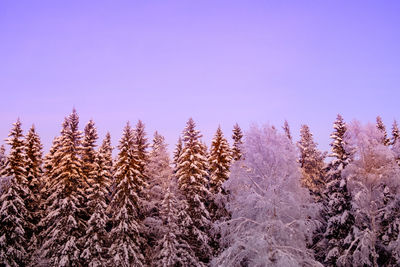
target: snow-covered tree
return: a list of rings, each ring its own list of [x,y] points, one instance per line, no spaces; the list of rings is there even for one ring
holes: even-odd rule
[[[145,127],[144,123],[140,120],[139,120],[134,131],[134,150],[138,159],[138,169],[142,176],[145,176],[145,172],[146,166],[148,162],[148,154],[147,150],[149,145],[147,142]]]
[[[82,134],[78,127],[79,123],[79,118],[75,108],[72,113],[65,119],[61,133],[61,137],[57,139],[57,148],[51,158],[52,170],[48,173],[52,176],[46,178],[46,183],[49,183],[45,187],[49,192],[45,203],[46,207],[46,214],[39,224],[43,230],[41,233],[42,242],[38,252],[39,257],[49,265],[58,266],[64,266],[79,265],[81,251],[79,241],[81,237],[86,230],[86,225],[83,218],[85,214],[84,191],[85,183],[82,171],[82,164],[80,156]]]
[[[333,158],[327,167],[327,172],[326,177],[327,185],[324,194],[323,204],[324,208],[321,212],[321,216],[324,221],[323,225],[316,234],[315,238],[320,240],[316,243],[314,247],[316,251],[316,257],[327,266],[336,266],[336,262],[338,258],[348,246],[344,240],[349,234],[354,223],[354,218],[351,209],[351,197],[347,187],[347,180],[342,175],[342,171],[349,162],[350,158],[350,154],[345,149],[345,135],[347,127],[341,115],[338,115],[336,120],[333,125],[334,131],[331,135],[332,143],[331,141],[332,153],[329,155]]]
[[[345,250],[339,257],[337,261],[337,265],[342,266],[385,266],[390,259],[390,254],[396,254],[400,245],[398,233],[398,225],[394,226],[392,223],[398,224],[398,222],[390,221],[389,215],[392,205],[388,201],[387,194],[396,195],[399,193],[400,169],[396,163],[394,154],[382,141],[384,138],[384,133],[371,124],[364,126],[357,122],[353,122],[350,126],[346,134],[346,141],[348,145],[347,151],[351,151],[354,153],[351,163],[344,169],[343,174],[348,182],[348,187],[352,197],[352,207],[355,221],[351,231],[348,236],[344,239]],[[384,229],[396,229],[397,233],[392,233],[388,236]],[[391,224],[395,227],[383,227]],[[400,262],[396,261],[394,265],[398,265]],[[390,247],[384,244],[391,243]]]
[[[379,116],[377,116],[376,121],[376,126],[378,130],[382,133],[382,143],[387,146],[390,145],[390,139],[388,138],[386,128],[383,122],[381,117]]]
[[[230,149],[227,141],[224,136],[220,127],[219,126],[213,138],[210,150],[208,161],[209,161],[210,185],[212,192],[217,193],[221,192],[222,185],[229,177],[229,170],[232,158]]]
[[[241,149],[242,143],[243,134],[241,129],[237,123],[234,125],[232,138],[234,142],[232,148],[232,159],[235,161],[237,161],[241,159],[242,155]]]
[[[6,146],[2,145],[0,147],[0,173],[1,173],[3,168],[4,168],[6,161],[6,156],[5,147]]]
[[[207,263],[212,253],[210,245],[209,247],[210,239],[208,233],[211,227],[210,216],[209,212],[206,207],[210,192],[206,188],[208,183],[207,176],[207,161],[205,148],[200,139],[202,136],[199,131],[195,129],[195,122],[190,118],[183,133],[184,146],[181,154],[178,160],[178,170],[176,174],[178,181],[179,188],[184,195],[188,203],[188,213],[193,222],[189,227],[191,239],[187,241],[192,247],[200,261]]]
[[[20,119],[14,123],[6,143],[10,146],[10,151],[6,161],[6,164],[2,172],[2,176],[10,177],[9,185],[5,189],[0,198],[0,263],[6,266],[23,266],[26,262],[28,257],[27,253],[28,243],[26,230],[30,228],[29,221],[31,216],[25,205],[25,200],[29,192],[28,182],[26,178],[26,162],[24,152],[24,143]]]
[[[316,223],[312,219],[318,210],[312,202],[309,192],[301,186],[300,181],[301,174],[297,161],[296,148],[285,135],[279,133],[271,127],[267,126],[261,128],[254,126],[246,133],[243,146],[244,160],[236,163],[232,166],[231,178],[223,185],[231,192],[230,200],[227,204],[228,209],[232,214],[232,218],[228,222],[223,222],[218,225],[222,232],[222,243],[225,247],[222,253],[212,261],[214,266],[322,266],[313,259],[312,251],[308,250],[306,244],[310,239]]]
[[[118,157],[114,167],[115,171],[114,175],[115,183],[115,187],[112,200],[109,207],[112,215],[112,221],[113,227],[110,233],[111,246],[109,252],[112,257],[109,264],[113,266],[144,266],[145,260],[141,249],[142,241],[141,234],[142,228],[139,221],[139,209],[142,205],[142,201],[139,197],[146,184],[144,178],[139,170],[139,159],[135,150],[135,144],[134,133],[128,122],[124,129],[123,134],[118,147],[119,151]]]
[[[309,189],[318,199],[323,190],[325,185],[323,168],[324,170],[324,154],[320,152],[317,148],[317,144],[313,140],[313,136],[308,126],[302,124],[300,132],[300,140],[297,144],[300,152],[300,157],[299,161],[302,171],[302,180],[301,178],[302,185]]]
[[[395,119],[392,126],[392,137],[391,144],[394,145],[395,145],[400,137],[400,133],[397,122]]]
[[[171,180],[163,185],[164,195],[160,208],[161,232],[161,237],[157,242],[155,248],[154,259],[151,265],[154,266],[161,266],[165,267],[174,266],[203,266],[203,263],[199,262],[193,250],[187,241],[187,236],[190,234],[188,230],[192,223],[192,221],[186,211],[188,207],[185,200],[177,198],[172,190]]]
[[[292,137],[289,124],[287,120],[285,120],[284,123],[283,127],[282,127],[287,137],[290,141],[292,141]]]
[[[83,250],[81,256],[84,260],[84,265],[92,267],[97,266],[107,266],[107,261],[109,257],[107,243],[108,245],[108,234],[106,231],[106,226],[108,219],[106,212],[108,189],[111,183],[111,167],[109,163],[109,158],[111,153],[110,148],[110,136],[107,135],[95,156],[94,164],[94,168],[90,176],[89,182],[90,186],[87,197],[88,201],[87,204],[91,213],[86,232],[82,239],[84,241]]]
[[[84,136],[82,142],[82,149],[81,153],[82,165],[82,172],[85,178],[86,182],[93,180],[95,173],[95,167],[96,153],[95,148],[98,137],[97,130],[93,121],[94,120],[90,120],[86,125],[84,131]]]

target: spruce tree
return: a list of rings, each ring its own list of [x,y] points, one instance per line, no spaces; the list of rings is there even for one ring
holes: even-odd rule
[[[350,159],[350,155],[345,149],[345,135],[347,127],[340,113],[333,125],[334,131],[331,135],[332,143],[331,141],[332,153],[329,155],[334,159],[328,164],[326,177],[327,185],[324,195],[323,203],[324,208],[322,209],[321,216],[326,221],[320,230],[321,234],[320,239],[316,245],[316,258],[328,266],[336,266],[338,257],[347,249],[349,244],[345,243],[345,239],[349,234],[354,223],[354,217],[351,208],[351,195],[347,188],[347,180],[342,175],[342,171],[347,165]]]
[[[390,144],[390,140],[387,136],[387,133],[385,125],[384,125],[381,117],[379,116],[377,116],[376,121],[376,126],[378,129],[382,134],[382,143],[386,146],[388,146]]]
[[[285,133],[285,134],[290,141],[292,142],[292,137],[289,124],[287,120],[284,121],[284,126],[282,127]]]
[[[195,129],[195,124],[192,118],[190,118],[183,133],[184,146],[181,155],[178,160],[178,170],[177,175],[179,188],[184,195],[188,203],[188,213],[194,223],[189,227],[190,231],[190,236],[188,242],[192,247],[200,261],[206,263],[209,261],[212,251],[209,245],[210,241],[209,235],[210,225],[210,214],[206,207],[210,192],[206,188],[208,182],[207,177],[207,161],[205,148],[200,139],[202,136],[199,131]]]
[[[218,193],[222,191],[222,185],[229,177],[230,171],[229,173],[230,164],[232,159],[231,157],[231,153],[228,142],[224,137],[222,131],[220,127],[218,127],[211,144],[210,154],[208,160],[209,164],[210,180],[210,185],[212,193]]]
[[[400,137],[400,133],[397,122],[395,119],[392,126],[392,138],[391,145],[395,145],[398,140]]]
[[[57,142],[58,147],[51,158],[52,162],[52,168],[49,174],[52,175],[45,180],[49,184],[45,187],[49,192],[46,202],[46,213],[40,224],[43,230],[41,234],[42,240],[42,244],[38,252],[43,261],[48,265],[59,266],[73,266],[80,265],[80,261],[81,247],[79,243],[80,238],[86,230],[86,225],[84,220],[85,214],[84,192],[85,188],[85,183],[82,170],[82,164],[80,156],[82,134],[78,127],[79,121],[78,115],[74,109],[73,111],[64,122],[60,137]]]
[[[26,162],[24,152],[24,141],[21,126],[19,119],[14,123],[6,143],[10,146],[10,151],[6,161],[5,167],[2,172],[2,176],[10,177],[9,185],[5,189],[0,198],[0,263],[6,266],[24,266],[28,257],[27,251],[28,243],[26,231],[30,226],[28,222],[30,218],[30,214],[25,205],[25,200],[29,192],[28,183],[26,177]]]
[[[309,189],[314,196],[319,199],[324,187],[324,175],[323,171],[324,165],[324,156],[317,148],[317,144],[313,141],[313,137],[308,126],[303,124],[300,131],[300,140],[297,144],[300,151],[300,157],[299,162],[301,167],[302,173],[302,179],[301,181],[303,186]]]
[[[108,234],[106,231],[106,226],[108,219],[106,212],[107,204],[108,189],[111,183],[111,167],[109,163],[109,158],[111,153],[110,144],[110,137],[108,133],[98,151],[95,155],[93,174],[91,174],[89,182],[90,186],[87,197],[88,201],[87,204],[91,213],[86,232],[82,239],[84,241],[83,250],[81,256],[84,260],[84,266],[107,266],[107,260],[109,259],[107,243],[108,241]]]
[[[36,235],[38,234],[37,226],[40,221],[41,217],[40,201],[41,201],[40,193],[41,187],[41,179],[43,174],[42,165],[42,145],[39,137],[33,124],[25,138],[25,143],[26,171],[27,180],[30,193],[25,200],[26,207],[31,215],[30,218],[30,223],[32,227],[27,231],[27,236],[30,241],[30,252],[34,252],[37,241]]]
[[[2,171],[5,165],[6,161],[6,156],[5,147],[6,146],[2,145],[0,147],[0,173],[2,173]]]
[[[146,263],[141,250],[142,241],[141,234],[141,226],[139,220],[139,209],[142,203],[140,196],[145,184],[144,178],[139,170],[139,159],[135,151],[134,134],[128,122],[120,139],[118,159],[115,165],[115,188],[112,201],[110,204],[110,208],[112,215],[112,221],[113,227],[110,233],[110,239],[112,243],[109,252],[112,257],[110,261],[110,265],[115,266],[142,266]]]
[[[86,182],[93,180],[95,173],[95,165],[96,153],[95,148],[98,137],[97,130],[93,121],[94,120],[90,120],[85,127],[84,131],[84,135],[82,143],[81,160],[82,158],[82,172],[85,178]]]
[[[243,134],[241,129],[237,123],[234,125],[232,138],[234,142],[232,148],[232,158],[235,162],[236,161],[240,160],[242,156],[241,148],[243,141],[242,143]]]
[[[148,154],[147,150],[149,145],[148,145],[146,136],[145,127],[144,123],[143,123],[140,119],[136,125],[136,127],[134,133],[134,152],[135,152],[138,159],[138,169],[141,175],[145,177],[145,172],[146,166],[148,162]]]

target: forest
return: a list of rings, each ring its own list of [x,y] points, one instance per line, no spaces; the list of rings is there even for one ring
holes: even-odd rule
[[[227,136],[218,127],[210,145],[205,144],[193,118],[188,120],[171,155],[162,135],[156,131],[151,138],[147,135],[144,123],[140,120],[133,126],[128,122],[124,128],[119,143],[114,147],[109,133],[100,141],[95,124],[91,119],[81,131],[77,111],[73,110],[62,123],[60,134],[54,138],[50,150],[45,155],[39,135],[33,125],[25,135],[19,119],[13,124],[6,142],[0,149],[0,266],[285,266],[400,266],[400,133],[395,120],[389,135],[379,115],[374,123],[346,122],[339,114],[333,123],[330,152],[320,152],[309,127],[302,124],[299,141],[293,140],[288,121],[284,122],[283,127],[253,125],[244,132],[237,123]]]

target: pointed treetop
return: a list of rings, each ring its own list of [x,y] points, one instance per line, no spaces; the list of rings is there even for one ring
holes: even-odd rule
[[[381,132],[383,136],[382,139],[382,143],[386,146],[388,146],[390,144],[390,140],[388,139],[387,134],[386,128],[383,122],[381,117],[379,116],[377,116],[376,121],[376,125],[377,129]]]
[[[284,123],[283,127],[282,127],[288,139],[292,142],[292,137],[289,124],[287,120],[285,120]]]
[[[241,129],[238,124],[239,123],[236,123],[233,128],[233,131],[232,138],[234,142],[232,148],[232,159],[236,161],[241,159],[242,157],[241,147],[243,142],[242,143],[243,134]]]

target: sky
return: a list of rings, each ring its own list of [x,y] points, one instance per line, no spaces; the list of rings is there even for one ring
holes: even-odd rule
[[[321,150],[328,150],[332,125],[338,112],[348,121],[357,119],[363,122],[374,122],[377,115],[381,116],[389,129],[394,118],[400,120],[400,1],[291,1],[287,0],[279,1],[206,1],[24,1],[0,0],[0,144],[7,136],[14,121],[20,117],[25,131],[34,123],[47,151],[54,136],[58,135],[64,118],[75,108],[80,116],[82,129],[89,119],[94,119],[101,140],[109,130],[115,147],[128,120],[134,125],[139,118],[144,122],[150,139],[155,129],[164,135],[172,150],[189,117],[193,117],[208,144],[219,124],[227,137],[231,136],[232,125],[237,122],[245,130],[253,123],[261,124],[268,123],[280,128],[284,120],[288,120],[296,140],[301,124],[308,124]]]

